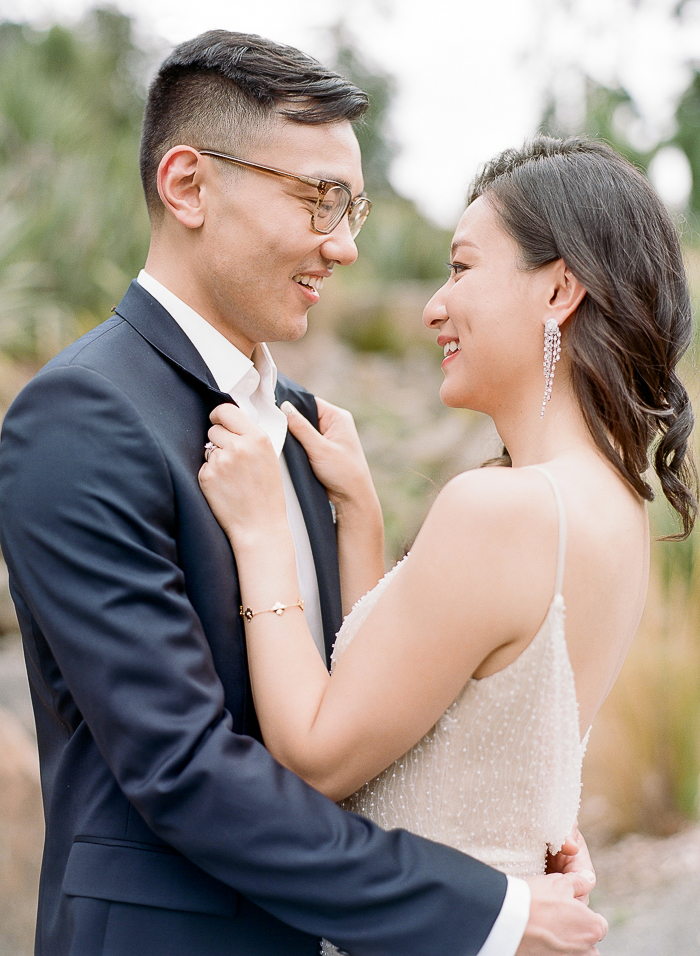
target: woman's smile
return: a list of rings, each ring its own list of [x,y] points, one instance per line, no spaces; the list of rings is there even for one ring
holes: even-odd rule
[[[461,350],[461,346],[458,339],[451,339],[447,341],[440,341],[440,339],[444,337],[438,337],[438,345],[442,346],[444,350],[444,359],[441,366],[444,368],[453,361]]]

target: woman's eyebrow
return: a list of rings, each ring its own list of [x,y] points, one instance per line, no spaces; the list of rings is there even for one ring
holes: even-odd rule
[[[468,246],[474,249],[478,249],[478,246],[473,242],[467,239],[456,239],[451,246],[451,254],[453,257],[457,249],[464,246]]]

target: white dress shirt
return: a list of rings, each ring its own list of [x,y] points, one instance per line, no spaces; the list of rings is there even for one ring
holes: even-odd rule
[[[138,276],[138,283],[167,310],[192,342],[211,372],[220,390],[229,394],[244,412],[267,433],[280,460],[288,518],[294,543],[301,596],[305,602],[305,615],[312,635],[321,655],[325,659],[325,654],[318,585],[309,538],[299,503],[282,451],[287,431],[287,418],[276,405],[274,391],[277,379],[277,369],[265,343],[256,346],[252,362],[200,315],[142,269]],[[530,886],[523,880],[507,876],[508,884],[503,906],[478,956],[514,956],[521,941],[529,917],[530,903]]]
[[[325,662],[325,649],[317,577],[309,538],[301,509],[282,450],[287,434],[287,418],[276,405],[275,392],[277,368],[264,342],[256,347],[252,361],[246,356],[199,314],[142,269],[138,276],[138,283],[165,308],[186,334],[210,370],[219,389],[229,394],[245,414],[268,435],[280,460],[288,519],[294,544],[300,592],[305,604],[304,614],[316,646]]]

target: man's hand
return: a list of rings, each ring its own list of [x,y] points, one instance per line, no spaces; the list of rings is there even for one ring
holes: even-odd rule
[[[606,919],[592,911],[577,898],[586,895],[594,885],[595,878],[592,872],[581,871],[573,874],[553,874],[535,877],[528,880],[531,892],[530,917],[522,940],[515,956],[600,956],[597,944],[606,935],[608,927]]]
[[[587,845],[577,826],[575,826],[571,834],[567,839],[557,855],[548,855],[546,872],[568,874],[584,872],[595,872]],[[588,904],[589,900],[588,890],[583,894],[577,896],[582,902]]]

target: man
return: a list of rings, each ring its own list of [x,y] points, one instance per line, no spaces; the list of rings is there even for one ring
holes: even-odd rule
[[[297,51],[253,37],[216,31],[181,46],[164,63],[150,90],[144,125],[140,165],[153,229],[147,264],[109,320],[55,358],[19,396],[5,420],[0,456],[2,543],[24,640],[37,723],[47,828],[38,917],[37,954],[50,956],[313,956],[323,935],[354,953],[394,956],[496,954],[589,953],[605,924],[572,897],[587,890],[585,877],[561,876],[534,883],[531,908],[528,887],[450,849],[398,831],[389,834],[343,811],[275,763],[260,743],[247,675],[235,563],[227,542],[201,495],[197,481],[211,410],[223,401],[235,401],[267,430],[281,457],[310,625],[326,657],[341,617],[333,522],[328,502],[274,400],[276,372],[263,341],[299,339],[325,277],[357,258],[353,237],[366,215],[359,150],[350,124],[366,110],[365,94]],[[290,400],[316,424],[313,396],[280,377],[276,401]]]

